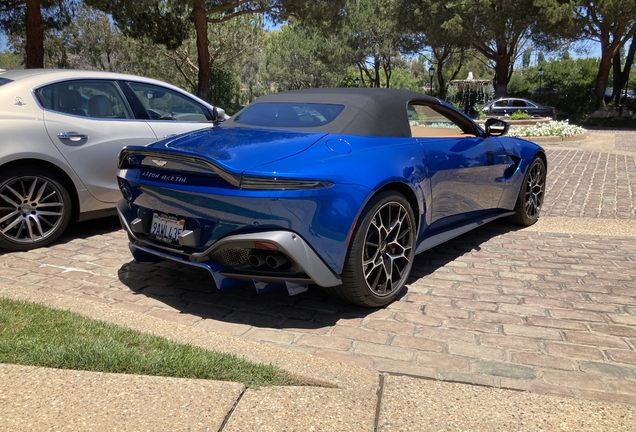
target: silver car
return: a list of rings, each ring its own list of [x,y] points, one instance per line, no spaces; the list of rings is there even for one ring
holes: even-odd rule
[[[166,137],[211,126],[227,117],[222,109],[214,107],[175,86],[156,80],[129,75],[92,71],[52,70],[28,70],[0,71],[0,248],[11,250],[27,250],[46,245],[57,239],[71,220],[81,221],[115,214],[115,204],[121,197],[116,178],[117,155],[123,146],[130,145],[145,145]]]

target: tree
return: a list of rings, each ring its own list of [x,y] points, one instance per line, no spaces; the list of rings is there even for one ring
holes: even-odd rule
[[[436,79],[439,90],[438,95],[441,99],[446,97],[446,82],[457,78],[463,68],[468,55],[468,49],[472,44],[460,33],[455,32],[448,23],[452,21],[456,14],[452,4],[447,2],[438,2],[431,0],[398,0],[398,19],[410,32],[402,38],[402,48],[407,52],[414,52],[421,53],[428,51],[426,56],[435,68]],[[445,73],[446,65],[453,65],[450,75]]]
[[[208,68],[207,99],[215,104],[221,104],[228,101],[225,98],[228,92],[238,85],[237,82],[241,63],[247,58],[252,57],[259,50],[263,43],[264,29],[264,23],[261,15],[245,15],[211,26],[208,31],[209,39],[207,48],[208,56]],[[200,72],[201,62],[197,61],[198,44],[199,40],[192,28],[190,37],[174,50],[162,50],[167,58],[171,59],[174,66],[179,72],[187,83],[186,87],[195,92],[199,90],[201,76]],[[235,84],[230,85],[228,80]]]
[[[244,15],[268,14],[273,21],[280,21],[295,16],[318,22],[327,22],[338,17],[341,7],[345,0],[211,0],[164,0],[160,1],[142,0],[131,2],[127,0],[84,0],[90,4],[110,14],[125,34],[135,37],[149,37],[153,42],[163,44],[169,49],[175,49],[185,41],[191,29],[195,29],[198,71],[197,88],[197,95],[205,100],[209,99],[210,79],[209,24],[219,24]]]
[[[399,54],[401,31],[399,27],[396,15],[396,0],[349,0],[347,4],[343,30],[345,42],[351,51],[351,60],[358,68],[361,82],[363,86],[380,87],[382,80],[387,87],[391,87],[392,62]],[[382,71],[384,79],[380,77]]]
[[[628,83],[631,70],[636,52],[636,35],[634,35],[630,43],[630,46],[625,57],[625,63],[623,68],[621,71],[621,54],[622,50],[617,51],[614,55],[613,60],[613,92],[612,97],[616,105],[619,105],[622,97],[622,91]]]
[[[599,107],[605,107],[604,97],[614,56],[636,33],[636,2],[632,0],[581,0],[576,10],[577,22],[580,32],[583,37],[594,39],[601,43],[601,57],[595,84],[595,93],[598,100]]]
[[[290,26],[284,25],[280,30],[272,33],[266,46],[267,66],[267,72],[270,80],[274,82],[280,90],[325,87],[335,87],[340,83],[346,74],[346,67],[345,52],[339,39],[333,34],[323,34],[316,29],[293,22]]]
[[[522,68],[526,69],[526,68],[530,67],[532,51],[531,49],[527,49],[523,52],[522,59]]]
[[[75,5],[75,1],[51,0],[0,0],[0,28],[7,33],[17,35],[25,39],[25,64],[27,68],[44,68],[44,42],[46,30],[60,30],[70,24]]]
[[[21,60],[19,55],[6,50],[5,52],[0,52],[0,69],[10,70],[11,69],[20,69]]]
[[[495,90],[496,97],[506,95],[506,88],[514,69],[514,64],[520,54],[524,52],[528,42],[542,34],[557,35],[566,35],[567,26],[561,25],[573,16],[572,4],[567,0],[459,0],[455,2],[445,2],[448,10],[444,13],[448,17],[441,26],[447,33],[456,35],[469,44],[491,62],[495,72],[496,85]],[[418,0],[425,6],[433,7],[437,2],[430,0]]]
[[[595,109],[596,99],[592,90],[598,67],[598,58],[581,58],[571,59],[546,60],[540,65],[529,68],[522,73],[514,73],[507,90],[509,94],[521,97],[526,97],[549,106],[556,106],[559,110],[569,113],[570,118],[581,118]],[[541,94],[533,94],[539,85],[539,77],[538,70],[541,66],[544,70],[542,85],[544,90]]]
[[[81,4],[77,9],[72,23],[59,32],[48,37],[45,46],[45,67],[49,63],[58,67],[82,69],[94,69],[106,71],[121,71],[123,64],[130,56],[128,42],[124,36],[112,25],[107,14]]]

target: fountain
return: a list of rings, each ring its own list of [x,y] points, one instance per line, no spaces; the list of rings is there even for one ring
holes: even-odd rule
[[[476,103],[484,104],[494,98],[494,87],[491,80],[475,79],[470,71],[466,80],[451,80],[448,86],[447,96],[449,101],[455,104],[466,114],[472,118],[479,118],[479,113],[474,107]]]

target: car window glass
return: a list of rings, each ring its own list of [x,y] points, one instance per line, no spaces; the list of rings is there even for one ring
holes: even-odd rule
[[[444,113],[437,110],[430,106],[423,104],[409,104],[407,109],[412,137],[460,137],[467,136],[463,132],[461,127]]]
[[[58,83],[40,88],[36,92],[44,108],[63,113],[94,118],[123,119],[133,118],[131,111],[119,88],[114,82],[106,80],[78,80]]]
[[[508,100],[499,100],[501,101],[496,101],[494,104],[495,107],[504,107],[508,106]]]
[[[164,120],[168,121],[175,120],[181,121],[204,122],[212,120],[211,115],[208,109],[200,104],[184,95],[166,88],[150,84],[134,82],[128,82],[130,86],[148,114],[149,118],[153,120]]]
[[[258,103],[249,106],[233,119],[237,123],[256,126],[279,127],[296,127],[300,128],[309,127],[317,127],[325,125],[333,121],[344,110],[344,105],[334,104],[292,103]]]
[[[513,100],[512,106],[517,107],[526,107],[527,105],[525,101],[521,100]]]

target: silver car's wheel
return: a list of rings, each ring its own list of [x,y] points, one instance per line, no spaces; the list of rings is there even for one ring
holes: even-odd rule
[[[68,193],[56,176],[48,171],[36,168],[28,169],[23,169],[17,170],[9,170],[0,177],[0,247],[11,250],[27,250],[46,245],[57,239],[62,233],[68,224],[71,213],[71,201]]]
[[[391,191],[383,193],[372,199],[363,213],[359,224],[355,230],[343,273],[343,285],[329,291],[351,302],[365,307],[379,307],[390,303],[397,296],[404,286],[411,270],[414,258],[416,231],[416,223],[410,203],[401,195]]]
[[[536,156],[531,162],[526,172],[518,197],[515,208],[515,214],[512,219],[519,224],[527,226],[534,224],[538,219],[541,208],[544,200],[546,180],[546,165],[542,158]]]

